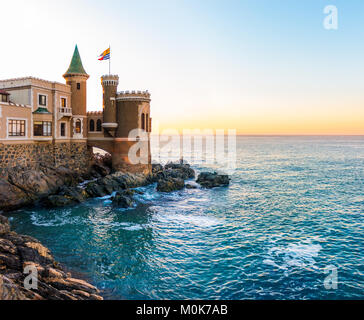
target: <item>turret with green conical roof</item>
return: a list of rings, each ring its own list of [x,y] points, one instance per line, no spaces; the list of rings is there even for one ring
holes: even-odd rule
[[[83,66],[77,45],[76,44],[73,56],[69,67],[67,71],[64,76],[69,75],[76,74],[80,74],[87,75],[87,74]]]
[[[73,117],[72,127],[71,130],[73,138],[82,139],[87,139],[87,124],[86,120],[87,110],[87,81],[89,77],[84,68],[81,59],[77,44],[69,67],[67,71],[63,76],[66,81],[66,84],[71,87],[71,105]],[[76,128],[74,124],[81,121],[81,126]]]

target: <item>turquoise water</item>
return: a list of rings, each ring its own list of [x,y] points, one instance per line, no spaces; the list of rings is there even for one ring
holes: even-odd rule
[[[239,137],[237,141],[237,168],[233,175],[231,187],[208,190],[184,190],[167,195],[155,193],[155,186],[140,189],[146,193],[138,198],[138,207],[129,210],[113,209],[108,199],[95,199],[76,207],[56,210],[28,209],[11,214],[11,222],[16,231],[36,237],[51,249],[57,260],[85,276],[104,291],[105,298],[112,299],[352,299],[364,299],[363,215],[364,211],[364,137]],[[330,290],[324,288],[325,268],[330,265],[336,266],[338,271],[338,289]],[[196,170],[200,171],[204,167],[198,166]]]

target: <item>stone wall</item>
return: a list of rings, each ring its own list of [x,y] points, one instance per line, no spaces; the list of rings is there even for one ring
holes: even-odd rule
[[[67,142],[63,143],[45,143],[23,144],[0,144],[0,177],[5,176],[8,168],[21,167],[36,170],[40,166],[55,167],[64,166],[74,171],[82,173],[88,170],[91,152],[88,148],[86,143],[78,142]]]

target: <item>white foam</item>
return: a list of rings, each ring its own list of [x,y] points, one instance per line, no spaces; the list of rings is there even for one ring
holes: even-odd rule
[[[111,197],[115,197],[116,193],[117,192],[114,192],[110,195],[109,195],[102,197],[98,197],[95,199],[102,200],[107,200],[113,198]]]
[[[33,225],[43,227],[56,227],[63,226],[69,224],[80,224],[80,217],[69,217],[69,213],[67,210],[66,212],[59,214],[55,214],[53,218],[54,219],[50,219],[48,215],[44,216],[43,215],[33,211],[30,217]]]
[[[139,225],[132,225],[128,227],[124,227],[123,229],[129,231],[138,231],[143,230],[143,226]]]
[[[319,253],[322,249],[322,246],[318,244],[313,244],[308,240],[296,244],[292,243],[287,246],[277,246],[269,249],[268,253],[268,257],[262,262],[265,264],[280,268],[281,269],[288,269],[292,267],[306,268],[307,267],[315,267],[316,262],[314,258],[318,257]]]
[[[205,216],[189,215],[177,214],[160,214],[155,217],[162,222],[165,222],[170,223],[172,220],[174,223],[178,222],[180,223],[193,225],[206,228],[215,226],[221,224],[221,221],[215,218],[213,218]]]

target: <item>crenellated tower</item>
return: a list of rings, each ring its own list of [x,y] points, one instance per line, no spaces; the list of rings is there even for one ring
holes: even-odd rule
[[[103,125],[105,137],[114,137],[117,129],[118,129],[117,112],[116,100],[117,88],[119,81],[119,77],[116,75],[104,75],[101,79],[102,86],[103,90]]]
[[[113,164],[116,168],[122,169],[125,167],[131,167],[132,161],[129,152],[136,143],[143,147],[143,155],[139,154],[138,156],[145,157],[144,164],[135,167],[140,171],[150,171],[151,167],[150,137],[152,120],[150,116],[150,108],[151,96],[148,91],[122,91],[117,93],[116,97],[117,113],[117,120],[118,126],[115,137]],[[140,139],[136,139],[130,136],[131,131],[132,133],[135,129],[139,129],[144,133]]]
[[[72,114],[70,128],[72,140],[78,142],[87,142],[87,145],[90,149],[94,147],[102,149],[110,153],[112,157],[112,166],[114,171],[119,171],[139,173],[142,172],[147,173],[151,172],[151,163],[150,140],[151,126],[152,120],[150,116],[150,108],[151,96],[148,91],[124,91],[118,92],[119,75],[105,75],[101,77],[101,81],[103,93],[103,112],[91,112],[87,113],[87,81],[89,77],[84,68],[81,60],[77,45],[76,45],[70,66],[67,71],[63,76],[66,80],[66,84],[71,87],[71,106],[67,106],[68,110],[72,107]],[[61,103],[66,103],[63,99]],[[66,108],[61,107],[62,110]]]

